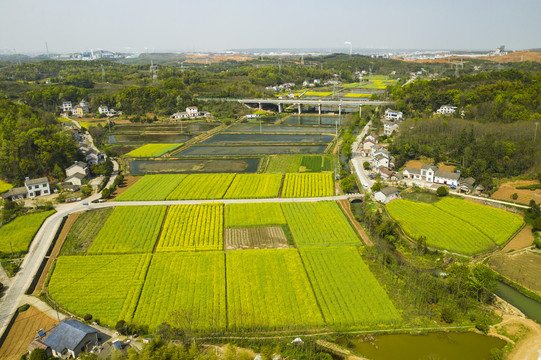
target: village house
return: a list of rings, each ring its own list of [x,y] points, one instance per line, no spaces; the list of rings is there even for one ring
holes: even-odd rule
[[[390,109],[386,109],[385,114],[385,119],[387,120],[391,120],[398,121],[403,120],[403,113],[398,111],[395,111]]]
[[[23,187],[19,187],[10,189],[6,192],[1,195],[4,200],[9,200],[13,201],[20,200],[27,198],[28,194],[27,188],[24,185]]]
[[[90,105],[87,101],[83,99],[78,105],[74,107],[72,111],[75,116],[81,117],[90,112],[90,108],[89,105]]]
[[[70,184],[76,186],[80,186],[83,184],[83,180],[87,177],[89,173],[89,169],[87,163],[83,162],[76,162],[66,169],[66,179],[64,180],[64,184]]]
[[[27,190],[29,199],[40,196],[49,195],[50,193],[50,188],[48,178],[44,177],[35,179],[30,179],[27,177],[25,181],[25,186]]]
[[[69,113],[73,109],[71,101],[64,101],[62,104],[62,112],[65,113]]]
[[[380,175],[382,180],[387,181],[391,180],[392,175],[393,177],[394,172],[391,170],[383,166],[379,168],[378,171]]]
[[[170,116],[171,121],[172,120],[177,120],[185,118],[189,118],[189,117],[188,113],[184,112],[177,112]]]
[[[465,193],[469,193],[473,192],[474,188],[475,179],[471,177],[467,177],[469,178],[463,178],[459,179],[459,187],[460,191]]]
[[[456,188],[458,186],[458,182],[460,178],[460,174],[446,171],[437,170],[434,175],[434,183],[446,185],[448,185],[452,188]]]
[[[107,115],[109,114],[109,110],[107,106],[101,105],[98,108],[98,110],[99,114],[103,114]]]
[[[451,188],[455,188],[458,186],[458,182],[460,178],[460,174],[458,173],[451,172],[439,170],[437,166],[431,165],[423,165],[421,169],[417,169],[408,167],[402,172],[404,178],[426,181],[428,183],[432,183],[446,185],[450,186]]]
[[[446,105],[442,105],[436,112],[437,114],[441,114],[448,115],[452,114],[456,111],[457,107],[453,106]]]
[[[68,358],[76,358],[83,352],[91,350],[93,346],[99,345],[99,331],[83,323],[73,319],[70,319],[59,323],[44,340],[35,340],[38,342],[42,343],[50,349],[54,357],[65,359]]]
[[[385,120],[383,121],[384,129],[384,134],[387,136],[391,136],[394,131],[398,130],[400,122],[398,121],[393,121]]]
[[[389,203],[391,201],[400,197],[400,191],[395,187],[386,187],[379,190],[381,191],[376,192],[374,196],[376,200],[385,204]]]
[[[372,140],[366,139],[362,144],[362,151],[363,155],[367,156],[368,155],[371,153],[371,150],[374,145],[377,145],[377,142],[375,142]]]
[[[200,115],[198,108],[194,106],[191,106],[186,108],[186,113],[191,117],[196,117]]]

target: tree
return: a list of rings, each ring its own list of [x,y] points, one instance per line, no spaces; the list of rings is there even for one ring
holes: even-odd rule
[[[541,216],[538,217],[534,220],[533,225],[532,225],[535,230],[537,230],[541,231]]]
[[[104,188],[101,193],[102,200],[103,199],[109,199],[111,195],[111,190],[108,188]]]
[[[48,360],[47,352],[43,349],[36,349],[32,351],[29,358],[31,360]]]
[[[120,320],[116,323],[115,328],[115,330],[121,334],[124,334],[125,336],[127,329],[127,324],[125,320]]]
[[[363,168],[366,170],[369,170],[370,168],[370,163],[367,161],[366,160],[363,164]]]
[[[443,186],[439,186],[436,191],[437,195],[441,197],[445,196],[449,194],[447,187]]]
[[[381,184],[379,181],[375,183],[371,188],[372,192],[376,192],[381,190]]]
[[[65,178],[65,173],[63,169],[57,164],[55,164],[52,173],[52,175],[55,179],[62,180]]]
[[[355,180],[353,175],[349,175],[341,180],[340,182],[340,186],[343,192],[348,193],[353,191],[355,183]]]

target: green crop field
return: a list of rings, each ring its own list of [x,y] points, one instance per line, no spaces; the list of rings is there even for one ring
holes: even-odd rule
[[[152,252],[156,241],[158,237],[166,210],[166,206],[125,206],[116,208],[106,221],[102,229],[88,250],[88,254],[93,254],[134,253]]]
[[[328,171],[332,171],[332,164],[330,156],[306,155],[302,157],[300,172],[315,172]]]
[[[12,221],[0,227],[0,253],[8,254],[15,253],[26,253],[33,238],[47,217],[56,212],[53,210],[50,211],[42,212],[19,216]]]
[[[79,216],[71,228],[62,246],[61,255],[84,255],[97,236],[103,225],[115,208],[109,207],[85,212]]]
[[[226,253],[227,275],[227,288],[228,322],[230,330],[237,331],[245,329],[256,330],[291,329],[299,329],[319,327],[323,325],[323,320],[309,282],[298,254],[295,249],[255,250],[231,251]]]
[[[225,226],[229,228],[244,227],[251,227],[277,225],[282,225],[286,224],[286,221],[279,203],[234,203],[225,205]]]
[[[165,200],[168,195],[188,176],[186,175],[146,175],[138,181],[119,196],[116,199],[116,201],[158,201]]]
[[[199,205],[175,205],[170,207],[164,223],[161,235],[157,247],[157,251],[203,250],[218,250],[223,249],[223,204],[201,204]]]
[[[282,197],[319,197],[332,196],[334,193],[334,186],[331,173],[305,173],[297,174],[290,173],[286,174],[282,191]]]
[[[124,156],[129,157],[158,157],[164,154],[174,150],[183,145],[183,143],[174,143],[172,144],[166,143],[164,144],[147,144],[140,147],[124,155]]]
[[[487,236],[497,244],[502,245],[521,227],[524,221],[520,216],[506,211],[491,207],[477,204],[467,201],[458,199],[446,198],[432,204],[437,208],[468,223]]]
[[[53,299],[70,311],[81,317],[88,313],[92,315],[94,319],[99,319],[101,324],[115,325],[118,320],[123,319],[130,322],[136,307],[151,258],[151,254],[127,255],[72,256],[62,256],[58,258],[49,286],[49,293]]]
[[[399,322],[401,321],[400,315],[381,286],[364,263],[356,247],[321,247],[303,248],[300,252],[307,270],[308,276],[314,288],[315,293],[327,325],[339,328],[376,326]]]
[[[385,206],[393,218],[399,222],[406,233],[411,237],[416,239],[422,236],[426,237],[427,244],[433,247],[463,254],[471,255],[489,250],[497,245],[486,235],[467,222],[438,208],[433,204],[429,204],[407,200],[403,200],[399,199],[391,202]]]
[[[160,253],[154,255],[133,320],[135,324],[146,324],[153,328],[165,321],[171,324],[177,323],[189,324],[191,330],[213,331],[226,329],[225,280],[225,264],[223,252],[198,252],[196,253]]]
[[[306,96],[311,96],[326,97],[332,95],[332,92],[324,92],[312,91],[308,91],[303,95]]]
[[[301,165],[302,160],[303,156],[301,155],[270,155],[270,161],[266,169],[266,173],[296,173]]]
[[[242,198],[267,198],[278,197],[281,186],[283,176],[280,174],[237,174],[223,198],[229,199]]]
[[[185,180],[180,183],[180,185],[167,196],[167,200],[174,200],[209,199],[221,199],[224,195],[235,177],[235,174],[193,174],[188,176]]]
[[[0,193],[6,192],[7,191],[13,187],[13,185],[9,183],[5,182],[1,180],[0,181]]]
[[[295,242],[299,247],[313,245],[360,245],[360,241],[355,232],[336,203],[329,201],[324,201],[320,202],[303,202],[283,203],[282,207],[285,217],[290,228]]]

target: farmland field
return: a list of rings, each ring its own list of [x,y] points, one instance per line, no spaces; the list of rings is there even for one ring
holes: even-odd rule
[[[320,202],[303,202],[283,203],[282,207],[285,217],[290,228],[295,242],[299,247],[311,245],[360,245],[360,241],[355,232],[338,206],[335,202],[326,201]]]
[[[168,253],[159,253],[154,255],[141,295],[133,321],[136,324],[145,324],[153,328],[165,321],[171,323],[171,317],[176,318],[181,324],[188,324],[192,330],[212,331],[225,329],[226,324],[225,281],[225,265],[223,252],[199,252],[178,254]],[[172,314],[174,310],[177,314]]]
[[[79,216],[68,233],[61,250],[61,255],[81,255],[85,254],[88,248],[97,236],[103,225],[114,209],[112,208],[105,208],[88,211]]]
[[[291,154],[321,154],[325,152],[327,145],[250,145],[240,146],[242,145],[224,146],[195,145],[181,152],[178,156],[223,156],[232,155],[236,156],[257,155]]]
[[[332,196],[334,193],[334,185],[331,173],[318,173],[302,174],[286,173],[282,193],[282,197],[319,197]]]
[[[541,296],[541,254],[528,251],[524,251],[517,254],[500,254],[490,257],[488,261],[489,266],[505,277],[525,287]]]
[[[190,139],[191,136],[182,135],[177,133],[142,133],[138,134],[113,134],[109,135],[108,140],[108,144],[134,144],[157,143],[182,143]]]
[[[146,175],[138,181],[132,186],[118,197],[114,200],[119,201],[143,201],[141,200],[152,201],[165,200],[168,195],[186,178],[186,175]]]
[[[286,222],[282,209],[279,203],[234,203],[225,205],[225,226],[229,228],[238,227],[250,227],[276,225],[284,225]]]
[[[1,180],[0,181],[0,193],[1,193],[5,192],[13,187],[13,185],[9,183],[5,182]]]
[[[216,135],[207,140],[203,141],[202,144],[228,145],[231,144],[256,144],[260,145],[265,144],[280,144],[289,143],[293,144],[306,143],[329,143],[334,139],[334,135],[326,135],[318,134],[320,135],[300,134],[296,135],[286,134],[232,134],[226,133]]]
[[[167,196],[167,200],[176,200],[209,199],[221,199],[225,194],[236,175],[234,174],[191,174],[183,181]]]
[[[301,165],[302,160],[303,156],[301,155],[270,155],[270,161],[265,172],[268,173],[296,173]]]
[[[373,326],[392,323],[400,321],[400,315],[380,285],[362,260],[356,247],[313,247],[300,250],[310,280],[313,285],[317,300],[322,310],[325,320],[328,325],[342,328],[356,326]]]
[[[484,206],[460,199],[445,198],[433,204],[437,208],[468,223],[473,226],[492,240],[498,245],[502,245],[521,227],[524,222],[522,218],[518,215],[502,210],[488,206]]]
[[[167,215],[157,247],[156,251],[204,250],[219,250],[223,248],[223,204],[201,204],[199,205],[175,205],[170,207]]]
[[[130,322],[138,300],[152,254],[132,254],[127,255],[69,256],[62,256],[58,258],[49,286],[49,293],[53,299],[68,310],[82,317],[89,312],[95,319],[99,319],[102,324],[115,325],[118,320],[123,319]]]
[[[335,128],[330,126],[305,126],[283,125],[261,125],[254,123],[245,123],[233,126],[225,131],[227,133],[237,132],[242,133],[264,133],[268,134],[277,133],[289,133],[296,134],[294,133],[317,134],[335,134]]]
[[[237,174],[235,177],[224,197],[225,199],[246,198],[267,198],[278,197],[282,181],[282,174]]]
[[[215,159],[191,159],[166,158],[158,160],[154,159],[144,160],[129,160],[129,169],[131,174],[147,174],[151,173],[164,174],[178,174],[205,173],[255,173],[258,169],[260,158],[255,158]]]
[[[323,320],[299,256],[295,249],[280,249],[278,250],[257,250],[231,251],[226,253],[227,275],[227,296],[229,329],[235,331],[246,329],[257,330],[290,329],[298,329],[319,327],[323,325]]]
[[[315,115],[303,116],[294,115],[289,117],[283,121],[283,124],[292,125],[334,125],[341,120],[338,116],[319,116]]]
[[[42,212],[19,216],[12,221],[0,227],[0,253],[9,254],[13,252],[16,253],[23,253],[27,252],[30,244],[34,236],[37,232],[46,218],[55,213],[55,209],[50,211]]]
[[[160,230],[166,211],[166,206],[126,206],[122,207],[116,207],[105,223],[98,235],[88,250],[88,254],[94,255],[99,254],[128,253],[137,253],[152,252]]]
[[[183,144],[181,143],[165,144],[156,144],[147,144],[136,149],[124,155],[130,157],[158,157],[179,147]]]
[[[486,251],[496,246],[495,243],[486,235],[470,224],[448,213],[441,210],[433,204],[429,204],[406,200],[398,199],[387,204],[387,209],[393,218],[399,222],[406,233],[411,237],[416,239],[422,236],[426,237],[427,244],[436,248],[443,249],[463,254],[470,255]]]
[[[272,227],[260,227],[238,228],[229,228],[225,229],[224,239],[225,245],[225,250],[256,249],[265,249],[288,248],[288,241],[281,226],[274,226]]]
[[[328,171],[332,171],[332,164],[330,156],[306,155],[302,157],[300,172],[315,172]]]

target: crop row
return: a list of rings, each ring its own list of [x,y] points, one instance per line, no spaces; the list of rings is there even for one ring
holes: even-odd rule
[[[164,253],[137,255],[64,256],[60,257],[51,279],[49,290],[52,297],[68,310],[79,315],[89,313],[105,324],[113,325],[121,319],[140,325],[147,325],[152,329],[164,322],[177,325],[190,332],[212,332],[227,329],[232,331],[298,329],[320,328],[326,325],[339,329],[385,325],[400,321],[400,316],[386,294],[364,263],[354,247],[305,248],[299,252],[295,249],[243,250],[245,251]]]
[[[161,143],[157,144],[147,144],[140,147],[124,155],[127,157],[158,157],[171,151],[183,145],[182,143],[175,143],[171,144],[167,143],[164,144]]]
[[[170,200],[186,200],[248,198],[269,198],[278,197],[283,175],[279,174],[193,174],[189,175],[146,175],[118,197],[116,201],[147,201]],[[335,192],[331,173],[307,173],[305,174],[285,174],[282,197],[308,197],[331,196]],[[327,159],[319,165],[325,168]]]
[[[462,203],[451,202],[439,204],[442,200],[433,204],[429,204],[406,200],[395,200],[386,206],[392,217],[399,221],[405,232],[414,239],[425,236],[428,245],[438,248],[467,255],[471,255],[489,250],[496,246],[496,239],[500,242],[504,239],[508,239],[513,233],[514,226],[509,226],[493,221],[482,214],[485,208],[480,205],[473,205],[480,208],[474,208],[479,211],[477,219],[475,212],[467,211],[470,207],[468,202],[460,200]],[[495,229],[500,229],[504,233],[495,235]],[[486,234],[491,234],[496,237],[490,237]],[[496,220],[501,218],[495,216]]]
[[[201,204],[199,205],[177,205],[171,206],[167,215],[156,251],[202,250],[219,250],[223,248],[223,204]]]
[[[331,173],[287,173],[285,176],[284,184],[282,192],[282,197],[288,197],[292,198],[301,197],[319,197],[332,196],[334,193],[334,187]]]
[[[88,250],[88,254],[128,253],[147,252],[152,251],[160,230],[166,211],[166,206],[125,206],[121,207],[116,207],[106,222],[96,238]]]

